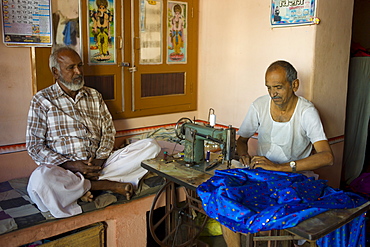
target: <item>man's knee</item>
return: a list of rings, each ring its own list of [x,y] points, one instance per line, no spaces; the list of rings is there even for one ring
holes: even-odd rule
[[[43,184],[43,183],[47,177],[49,177],[50,174],[53,173],[54,168],[52,166],[40,165],[42,166],[38,166],[32,173],[30,177],[30,182],[36,182],[36,184],[40,183]]]
[[[135,149],[137,148],[141,151],[139,152],[145,152],[149,154],[153,154],[156,155],[161,151],[161,147],[159,145],[156,140],[149,138],[146,139],[143,139],[133,143],[134,144],[130,144],[134,146],[131,147]]]

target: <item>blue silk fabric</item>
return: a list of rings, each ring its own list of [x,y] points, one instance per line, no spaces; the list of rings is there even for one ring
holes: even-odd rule
[[[366,203],[366,199],[356,194],[335,189],[328,186],[326,180],[316,180],[297,173],[279,172],[260,169],[244,169],[215,170],[215,175],[198,187],[197,192],[202,201],[203,207],[207,215],[236,232],[251,233],[276,229],[284,229],[296,226],[300,222],[331,209],[353,208]],[[365,246],[365,219],[364,214],[316,242],[320,246]]]

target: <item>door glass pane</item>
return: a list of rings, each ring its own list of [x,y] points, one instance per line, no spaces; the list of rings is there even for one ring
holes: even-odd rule
[[[140,13],[139,17],[140,29],[140,64],[158,64],[162,63],[162,45],[162,13],[163,9],[162,5],[162,1],[146,0],[141,0],[140,5]]]

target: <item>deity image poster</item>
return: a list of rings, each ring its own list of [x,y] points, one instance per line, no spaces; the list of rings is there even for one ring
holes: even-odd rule
[[[167,24],[168,29],[167,54],[167,64],[174,64],[178,63],[182,64],[187,63],[187,14],[188,10],[187,3],[182,2],[168,1],[168,12],[167,17],[168,15]]]
[[[88,43],[89,47],[88,51],[89,59],[89,64],[114,64],[116,63],[115,59],[116,55],[115,48],[115,19],[114,12],[115,0],[89,0],[88,3],[88,24],[89,32]]]

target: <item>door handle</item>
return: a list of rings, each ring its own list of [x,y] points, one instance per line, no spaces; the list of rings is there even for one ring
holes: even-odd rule
[[[137,68],[135,66],[133,67],[128,68],[129,72],[133,73],[137,71]]]

